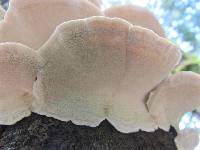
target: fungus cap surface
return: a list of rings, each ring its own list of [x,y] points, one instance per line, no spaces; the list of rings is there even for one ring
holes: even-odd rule
[[[198,131],[195,130],[197,129],[192,129],[186,128],[188,129],[181,130],[175,140],[178,150],[191,150],[195,149],[195,148],[199,143],[199,138]]]
[[[158,36],[151,31],[146,29],[134,26],[121,19],[112,19],[105,17],[92,17],[85,19],[70,21],[58,26],[55,32],[47,42],[38,51],[45,61],[46,65],[38,75],[38,79],[34,86],[34,94],[36,99],[33,105],[33,111],[42,114],[66,121],[71,120],[75,123],[92,126],[97,125],[106,118],[117,127],[120,131],[127,132],[133,132],[139,129],[152,130],[156,128],[152,118],[148,112],[144,101],[146,94],[168,75],[170,71],[176,64],[180,56],[179,50],[173,45],[166,40]]]
[[[142,26],[142,27],[150,29],[159,35],[163,37],[165,36],[164,30],[163,29],[161,25],[158,21],[154,14],[146,8],[140,7],[141,6],[131,5],[120,5],[118,6],[114,6],[105,10],[104,12],[105,16],[112,17],[116,17],[124,19],[128,21],[134,25]]]
[[[43,43],[47,41],[49,37],[54,31],[57,25],[66,21],[77,19],[86,18],[92,16],[96,16],[101,15],[100,10],[91,3],[84,0],[11,0],[9,8],[5,16],[5,18],[0,24],[0,42],[18,42],[26,45],[34,49],[38,49]],[[20,33],[19,31],[20,28]]]
[[[129,30],[128,36],[126,44],[126,68],[125,74],[119,85],[118,91],[116,93],[111,103],[109,120],[114,124],[116,128],[122,131],[126,132],[137,131],[140,129],[147,131],[151,131],[155,129],[154,121],[152,121],[152,117],[147,110],[146,103],[149,92],[155,88],[160,82],[166,78],[171,71],[177,64],[179,61],[181,56],[180,51],[175,45],[171,43],[167,40],[159,36],[150,30],[136,26],[132,26]]]
[[[41,58],[36,52],[29,48],[20,44],[12,43],[2,43],[0,46],[0,102],[0,124],[12,124],[20,120],[24,117],[28,115],[30,115],[30,109],[32,101],[32,97],[33,83],[35,81],[36,75],[42,63],[42,59]]]
[[[171,125],[175,127],[178,131],[178,127],[181,117],[187,112],[192,111],[199,106],[200,106],[200,75],[190,72],[181,72],[176,74],[169,77],[169,79],[168,79],[158,86],[156,90],[152,92],[148,101],[148,108],[150,112],[154,117],[156,119],[159,126],[161,128],[168,130],[170,126]]]

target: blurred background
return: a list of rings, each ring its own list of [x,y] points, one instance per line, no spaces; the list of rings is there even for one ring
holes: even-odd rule
[[[114,5],[127,4],[133,4],[149,8],[156,16],[159,21],[162,25],[165,31],[167,38],[178,45],[181,49],[183,53],[183,58],[180,65],[176,68],[174,72],[185,71],[192,71],[200,74],[200,18],[200,0],[183,0],[179,1],[175,0],[102,0],[104,5],[102,9],[107,8]],[[180,122],[179,129],[189,128],[197,129],[200,135],[200,114],[198,110],[194,110],[193,112],[187,112],[182,118]],[[1,3],[6,10],[8,7],[8,0],[0,0]],[[199,146],[194,150],[200,150],[200,143]]]

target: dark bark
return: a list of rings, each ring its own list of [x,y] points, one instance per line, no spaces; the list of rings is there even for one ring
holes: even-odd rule
[[[55,119],[42,116],[33,113],[30,117],[25,118],[21,121],[14,125],[10,126],[0,126],[0,150],[177,150],[174,142],[174,138],[176,134],[175,130],[172,127],[169,133],[159,129],[153,133],[149,133],[142,131],[136,133],[124,134],[117,131],[108,121],[104,121],[97,127],[93,128],[85,126],[79,126],[75,125],[71,122],[63,122]]]

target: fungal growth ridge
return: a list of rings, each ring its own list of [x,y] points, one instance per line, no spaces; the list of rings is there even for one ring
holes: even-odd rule
[[[140,7],[141,6],[129,5],[118,5],[120,6],[115,6],[105,9],[104,12],[105,16],[111,17],[111,18],[115,17],[124,19],[128,21],[134,25],[137,25],[146,28],[150,29],[155,32],[160,36],[165,36],[164,30],[159,22],[156,18],[153,13],[146,8]]]

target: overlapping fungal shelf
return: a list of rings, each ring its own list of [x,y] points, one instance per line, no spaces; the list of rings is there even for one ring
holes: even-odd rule
[[[164,37],[164,32],[161,26],[155,18],[152,13],[143,8],[130,5],[115,7],[108,9],[103,12],[96,6],[101,1],[73,0],[11,0],[9,8],[0,24],[0,115],[0,123],[8,125],[13,124],[34,112],[61,120],[66,121],[70,120],[79,125],[97,126],[102,120],[107,119],[120,131],[125,133],[136,132],[140,129],[147,131],[153,131],[159,127],[167,131],[171,125],[177,128],[180,117],[186,112],[190,111],[200,104],[200,100],[196,99],[200,96],[200,76],[191,72],[184,72],[173,75],[169,75],[180,60],[181,56],[180,49]],[[183,143],[187,136],[179,136],[178,143]],[[192,135],[195,139],[196,135],[178,131],[180,135]],[[119,14],[118,11],[123,12]]]
[[[133,5],[121,5],[117,6],[114,6],[110,8],[105,9],[104,12],[105,16],[111,17],[111,18],[115,17],[124,19],[128,21],[132,24],[134,25],[138,25],[142,27],[147,28],[154,31],[156,33],[160,36],[164,37],[165,35],[164,31],[162,27],[152,12],[145,8]]]
[[[41,68],[42,62],[41,56],[32,49],[28,47],[18,43],[0,43],[0,72],[1,70],[0,77],[0,124],[12,124],[31,114],[31,109],[33,85],[38,72]]]
[[[4,19],[0,24],[0,42],[18,42],[26,45],[36,50],[42,46],[48,39],[50,35],[54,32],[56,26],[64,22],[77,19],[81,19],[92,16],[97,16],[102,15],[102,12],[95,6],[87,0],[30,0],[11,0],[10,5]]]

